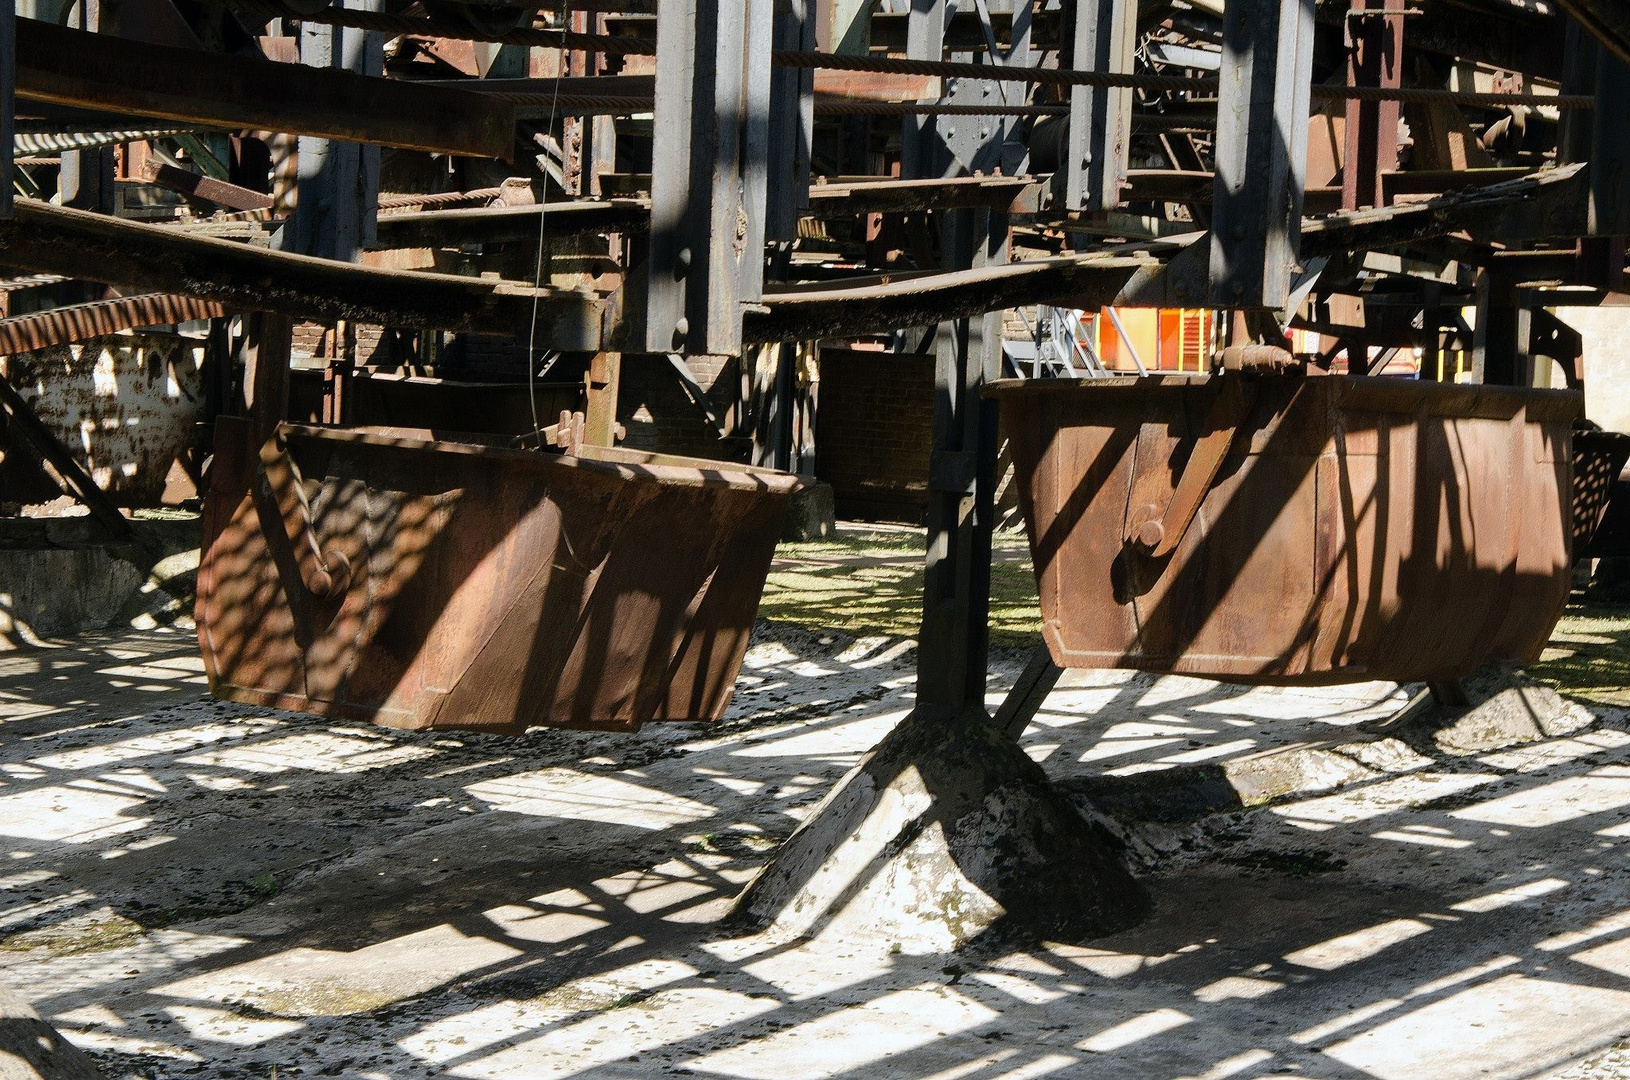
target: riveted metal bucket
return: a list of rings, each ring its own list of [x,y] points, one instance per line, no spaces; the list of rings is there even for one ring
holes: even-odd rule
[[[198,631],[211,689],[222,698],[403,727],[517,731],[533,725],[631,729],[651,720],[718,720],[731,697],[789,498],[803,483],[796,476],[746,466],[585,446],[577,456],[558,456],[464,442],[434,441],[403,429],[328,429],[284,424],[256,456],[242,424],[223,420],[218,427],[197,606]]]
[[[1034,558],[1047,643],[1057,664],[1069,667],[1122,667],[1254,681],[1308,684],[1363,680],[1428,681],[1463,677],[1487,662],[1531,662],[1539,656],[1568,595],[1572,504],[1569,434],[1582,405],[1578,393],[1329,376],[1213,376],[1001,382],[987,389],[1001,404]]]

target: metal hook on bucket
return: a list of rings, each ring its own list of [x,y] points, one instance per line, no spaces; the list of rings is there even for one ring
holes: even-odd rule
[[[351,580],[351,562],[342,552],[331,548],[326,553],[322,551],[313,526],[311,510],[298,468],[288,452],[285,432],[280,430],[260,448],[259,456],[263,473],[277,506],[285,534],[293,550],[302,581],[308,591],[317,599],[327,599],[344,593]]]
[[[1187,461],[1170,500],[1164,509],[1150,503],[1131,513],[1127,519],[1124,538],[1126,543],[1152,559],[1164,558],[1178,547],[1195,518],[1221,467],[1256,396],[1255,386],[1235,371],[1218,376],[1219,392],[1208,412],[1204,430]]]

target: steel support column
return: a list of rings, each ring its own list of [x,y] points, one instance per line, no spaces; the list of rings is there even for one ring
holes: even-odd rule
[[[1295,274],[1300,240],[1313,54],[1315,0],[1226,0],[1221,66],[1210,266],[1211,305],[1218,307],[1280,309],[1287,303]]]
[[[1002,348],[1000,311],[940,325],[936,336],[935,406],[929,476],[928,528],[923,620],[918,642],[917,708],[950,714],[983,706],[987,672],[989,594],[997,452],[997,418],[994,404],[982,398],[981,387],[1000,376]],[[946,213],[943,240],[946,264],[963,268],[1004,264],[1008,257],[1008,216],[990,210],[959,210]]]
[[[1348,100],[1345,105],[1345,148],[1343,166],[1343,209],[1383,206],[1382,173],[1398,169],[1398,130],[1401,113],[1400,102]],[[1401,86],[1404,36],[1404,0],[1351,0],[1346,27],[1347,85],[1395,89]]]
[[[937,178],[946,175],[948,156],[935,116],[914,116],[902,121],[901,175],[905,178]],[[949,16],[948,0],[911,0],[907,34],[907,54],[909,59],[939,62],[943,60],[946,23]]]
[[[659,0],[654,131],[651,229],[644,352],[740,355],[743,305],[756,303],[762,293],[765,180],[774,6],[754,0]]]
[[[1630,130],[1624,120],[1630,109],[1630,66],[1604,47],[1598,46],[1595,80],[1596,103],[1590,157],[1590,181],[1589,230],[1592,237],[1630,235]]]
[[[1066,206],[1072,210],[1111,210],[1119,204],[1121,184],[1126,174],[1131,128],[1132,96],[1131,89],[1077,86],[1071,89],[1068,134],[1060,169]],[[1131,73],[1137,37],[1137,6],[1134,0],[1076,0],[1072,67],[1077,70]]]
[[[295,211],[279,238],[278,245],[282,250],[353,262],[361,250],[375,243],[380,147],[303,135],[298,140],[298,193]],[[383,34],[306,22],[301,25],[300,56],[304,66],[376,77],[383,75]],[[383,11],[382,0],[346,0],[344,6],[354,10]]]
[[[773,73],[770,90],[767,195],[764,233],[770,241],[794,241],[800,214],[808,209],[814,125],[814,70],[778,67]],[[775,51],[814,51],[816,34],[815,0],[775,0],[774,43]]]
[[[15,0],[0,0],[0,218],[9,218],[11,214],[14,184],[12,172],[13,166],[15,100]]]

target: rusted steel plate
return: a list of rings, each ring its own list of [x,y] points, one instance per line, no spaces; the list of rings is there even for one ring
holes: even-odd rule
[[[730,699],[789,497],[802,481],[765,469],[588,447],[581,456],[557,456],[426,439],[400,429],[342,430],[283,425],[278,433],[298,474],[291,483],[275,449],[249,447],[242,421],[219,422],[197,603],[198,632],[212,691],[223,698],[409,728],[461,728],[513,732],[535,725],[628,729],[653,720],[718,720]]]
[[[1048,647],[1061,667],[1120,667],[1266,682],[1311,684],[1374,679],[1425,681],[1463,677],[1487,662],[1528,662],[1537,658],[1567,598],[1570,580],[1571,490],[1570,426],[1582,409],[1578,393],[1341,377],[1235,375],[1209,379],[1150,378],[998,383],[988,390],[1001,403],[1032,547]],[[1229,411],[1213,407],[1234,379],[1245,383],[1248,404],[1226,455],[1178,543],[1161,558],[1138,542],[1139,523],[1158,519],[1177,493],[1193,448]]]
[[[10,355],[81,342],[140,327],[168,325],[223,316],[229,313],[228,307],[218,302],[179,294],[155,293],[73,305],[0,320],[0,354]]]

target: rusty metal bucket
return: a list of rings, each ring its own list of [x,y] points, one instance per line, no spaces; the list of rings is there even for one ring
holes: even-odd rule
[[[793,475],[724,463],[586,447],[577,456],[556,456],[464,442],[436,441],[403,429],[329,429],[287,424],[255,454],[242,421],[218,423],[197,602],[198,633],[212,692],[223,698],[405,728],[459,728],[513,732],[537,725],[631,730],[650,720],[718,720],[731,698],[789,498],[803,483]]]
[[[1431,681],[1464,677],[1486,662],[1530,662],[1538,657],[1566,601],[1570,581],[1571,497],[1570,426],[1582,409],[1576,392],[1451,385],[1387,379],[1229,374],[1210,378],[1163,377],[1001,382],[987,389],[1000,403],[1028,528],[1049,649],[1060,666],[1131,668],[1261,682],[1311,684],[1366,680]]]

